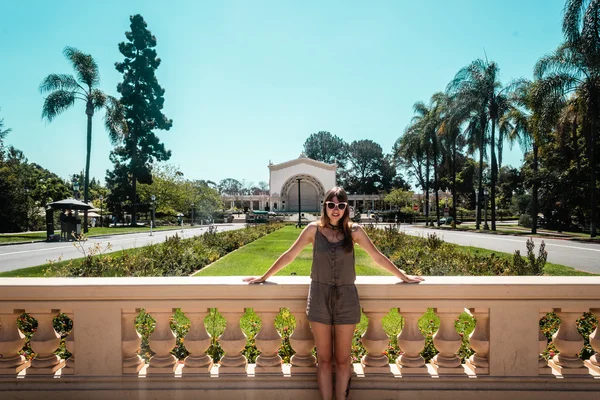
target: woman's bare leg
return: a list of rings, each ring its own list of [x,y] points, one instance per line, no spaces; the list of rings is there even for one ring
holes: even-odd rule
[[[317,369],[317,379],[320,393],[323,400],[331,400],[333,397],[332,372],[332,360],[333,354],[332,339],[332,326],[325,324],[315,322],[311,322],[311,326],[317,351],[317,358],[318,362]]]
[[[336,363],[335,368],[336,375],[335,396],[336,400],[344,399],[351,375],[351,353],[352,341],[355,328],[355,325],[334,325],[335,336],[334,334],[335,359]]]

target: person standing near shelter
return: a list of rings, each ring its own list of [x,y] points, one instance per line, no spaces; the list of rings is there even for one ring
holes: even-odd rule
[[[62,240],[66,240],[68,239],[66,225],[66,217],[67,219],[66,211],[64,208],[61,212],[59,217],[61,230],[61,242]]]
[[[294,260],[304,247],[313,243],[313,259],[310,285],[307,304],[307,315],[310,322],[317,350],[317,378],[320,394],[324,400],[333,399],[332,362],[335,353],[336,371],[335,398],[340,399],[347,397],[350,388],[351,368],[351,352],[352,340],[356,324],[360,321],[361,313],[357,289],[354,283],[356,276],[355,267],[354,244],[361,246],[375,262],[404,282],[417,283],[424,281],[422,277],[408,275],[397,267],[375,247],[361,226],[350,221],[347,193],[340,187],[336,187],[326,192],[320,221],[310,223],[302,232],[294,244],[280,256],[262,277],[247,277],[244,281],[253,284],[264,282]]]

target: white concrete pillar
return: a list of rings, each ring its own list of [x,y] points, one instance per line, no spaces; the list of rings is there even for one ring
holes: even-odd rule
[[[404,325],[402,330],[397,337],[397,341],[399,348],[404,353],[397,358],[396,364],[400,369],[402,375],[409,374],[427,374],[427,370],[424,358],[419,354],[423,351],[425,344],[425,339],[419,328],[419,318],[428,310],[425,308],[402,308],[398,310],[404,319]]]
[[[207,309],[191,309],[181,309],[190,321],[190,329],[188,333],[185,337],[185,347],[191,353],[184,359],[184,366],[182,370],[182,374],[209,374],[213,364],[212,358],[205,353],[210,346],[211,342],[211,337],[205,328],[204,319],[208,313]]]
[[[31,365],[27,370],[27,375],[53,375],[56,371],[64,366],[64,361],[54,354],[60,344],[61,337],[54,329],[53,324],[53,320],[61,310],[47,309],[37,309],[33,310],[27,310],[33,318],[37,320],[38,324],[37,330],[33,334],[30,340],[31,349],[38,355],[32,360]]]
[[[256,373],[267,373],[282,374],[282,358],[279,356],[278,351],[281,345],[281,337],[275,328],[275,319],[280,311],[279,308],[272,308],[267,310],[256,310],[262,321],[260,330],[256,336],[255,341],[257,348],[261,353],[256,360]]]
[[[226,321],[226,327],[219,339],[221,346],[225,353],[220,362],[219,374],[230,373],[245,373],[247,365],[247,358],[241,354],[245,347],[247,339],[240,326],[240,318],[245,314],[243,310],[219,310]]]
[[[11,310],[9,311],[4,311],[0,313],[0,375],[16,375],[22,370],[30,365],[30,361],[26,361],[26,358],[18,353],[22,349],[25,342],[25,335],[21,333],[17,326],[17,319],[23,312],[23,310]]]
[[[374,372],[384,373],[390,371],[388,356],[384,354],[389,342],[389,338],[383,329],[382,324],[382,319],[386,316],[389,311],[382,310],[378,311],[363,309],[363,311],[369,320],[367,329],[362,337],[362,342],[368,353],[362,357],[361,362],[365,373]]]
[[[171,329],[170,322],[174,312],[173,308],[153,308],[147,310],[156,321],[156,325],[154,331],[148,339],[148,343],[151,350],[156,353],[149,359],[149,366],[147,370],[147,374],[173,374],[177,366],[177,360],[175,356],[170,353],[176,346],[176,335]]]

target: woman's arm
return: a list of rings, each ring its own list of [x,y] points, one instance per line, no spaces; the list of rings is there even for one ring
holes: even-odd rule
[[[361,246],[374,261],[388,271],[401,280],[408,283],[418,283],[424,281],[423,277],[408,275],[403,270],[399,269],[385,256],[376,248],[362,227],[358,226],[352,233],[354,241]]]
[[[243,281],[250,283],[260,283],[265,281],[294,260],[301,251],[309,244],[313,242],[317,227],[316,223],[311,223],[303,230],[298,238],[292,246],[278,258],[262,277],[257,278],[253,277],[244,278]]]

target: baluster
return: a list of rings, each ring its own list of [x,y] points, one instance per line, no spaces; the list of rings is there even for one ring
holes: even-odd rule
[[[139,309],[123,309],[121,315],[122,325],[121,323],[122,337],[122,355],[123,359],[122,364],[122,374],[137,374],[144,366],[144,361],[139,354],[141,346],[141,336],[135,327],[135,319],[139,313]]]
[[[205,327],[204,320],[208,313],[207,309],[198,310],[196,309],[182,309],[190,321],[190,329],[184,340],[185,346],[190,353],[184,360],[184,366],[182,370],[182,374],[190,373],[197,374],[205,374],[209,373],[213,365],[213,359],[205,353],[210,346],[211,338]]]
[[[67,350],[72,354],[65,362],[65,366],[61,372],[61,375],[73,375],[75,366],[75,329],[74,314],[73,310],[63,310],[63,312],[73,323],[71,330],[65,339],[65,346]]]
[[[455,321],[464,309],[456,308],[438,308],[434,310],[440,319],[440,327],[433,337],[433,342],[436,348],[440,352],[432,359],[432,363],[439,373],[458,374],[463,374],[464,370],[461,366],[461,361],[457,354],[461,346],[462,342],[460,335],[456,332],[455,325]]]
[[[312,350],[315,346],[314,338],[304,309],[299,310],[291,310],[296,320],[296,326],[290,338],[290,344],[295,353],[291,358],[291,373],[316,373],[316,357],[312,354]]]
[[[548,362],[543,355],[546,350],[548,346],[548,339],[545,335],[540,326],[538,334],[538,351],[539,353],[538,358],[539,374],[544,375],[552,375],[552,368],[548,367]],[[539,309],[539,318],[540,320],[545,317],[548,313],[554,311],[550,308],[546,309]]]
[[[32,350],[38,355],[32,360],[30,368],[27,369],[27,375],[51,375],[64,366],[65,362],[54,353],[60,345],[60,335],[54,329],[52,320],[56,317],[60,310],[46,310],[39,309],[30,311],[30,315],[38,321],[38,326],[36,332],[31,336],[30,343]]]
[[[596,353],[592,355],[590,359],[585,361],[585,365],[592,370],[600,374],[600,335],[599,331],[600,325],[600,309],[591,309],[590,312],[594,313],[598,319],[598,323],[593,333],[589,337],[589,343]]]
[[[555,310],[561,321],[559,329],[553,336],[553,340],[555,347],[561,352],[549,361],[549,365],[558,371],[563,375],[572,374],[589,374],[588,369],[584,367],[583,360],[578,356],[584,345],[584,340],[577,330],[576,321],[586,310],[582,309],[568,308],[557,308]]]
[[[23,348],[25,341],[25,335],[18,329],[17,322],[18,317],[25,311],[21,310],[15,310],[11,313],[7,312],[0,313],[0,375],[13,375],[17,374],[22,370],[30,366],[31,363],[22,355],[17,353]]]
[[[364,314],[368,317],[368,327],[362,337],[362,343],[367,352],[361,359],[362,366],[365,373],[391,373],[389,365],[389,360],[385,352],[389,343],[389,338],[383,329],[382,324],[382,320],[387,314],[387,312],[380,312],[363,309]]]
[[[279,309],[275,310],[261,311],[256,312],[262,320],[260,332],[255,336],[255,341],[257,348],[261,353],[256,360],[256,373],[271,373],[282,374],[282,360],[278,353],[281,343],[281,337],[275,328],[275,319],[279,312]]]
[[[424,358],[419,354],[424,350],[425,339],[419,328],[419,318],[428,310],[425,308],[407,308],[398,310],[404,319],[404,325],[402,330],[397,337],[397,342],[400,349],[403,353],[397,358],[396,363],[402,375],[409,374],[427,374],[427,369]]]
[[[470,342],[470,346],[475,352],[465,363],[471,370],[477,374],[489,374],[489,364],[488,360],[490,343],[489,334],[490,327],[489,322],[489,309],[485,308],[470,308],[469,311],[472,316],[476,319],[476,324],[475,328],[469,337]]]
[[[157,308],[147,310],[156,321],[155,331],[148,337],[148,343],[151,350],[156,353],[149,359],[149,366],[147,370],[147,374],[173,374],[177,366],[177,359],[174,355],[170,353],[176,345],[176,334],[171,330],[170,323],[171,319],[175,310],[171,308]]]
[[[225,330],[219,339],[222,347],[225,353],[220,362],[219,375],[229,373],[239,374],[246,372],[247,360],[245,356],[241,354],[245,347],[247,339],[240,326],[240,318],[245,314],[240,311],[221,311],[221,313],[226,320],[226,326]]]

